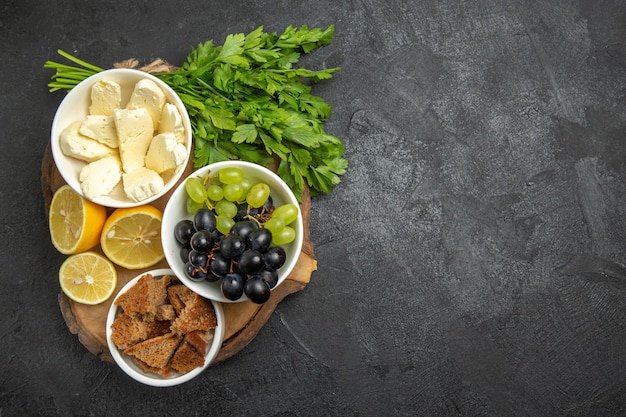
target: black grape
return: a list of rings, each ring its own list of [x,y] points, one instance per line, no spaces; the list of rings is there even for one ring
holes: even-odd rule
[[[223,278],[221,286],[222,293],[224,297],[230,300],[238,300],[243,295],[244,291],[244,279],[240,274],[236,273],[229,273]]]
[[[209,268],[211,272],[215,275],[219,277],[224,277],[229,273],[230,267],[230,261],[225,258],[221,253],[214,253],[213,258],[209,262]]]
[[[259,276],[269,285],[270,289],[275,287],[278,282],[278,274],[277,270],[269,271],[265,269],[263,270],[254,276]]]
[[[202,252],[195,250],[191,250],[188,257],[188,261],[192,266],[197,267],[206,268],[208,261],[208,257],[206,252]]]
[[[278,269],[283,266],[286,260],[286,252],[282,247],[278,246],[274,246],[269,248],[267,252],[264,255],[265,269],[270,271]]]
[[[207,252],[211,250],[214,245],[214,240],[212,236],[209,232],[205,230],[201,230],[194,233],[190,240],[190,244],[191,248],[197,251],[202,252]]]
[[[258,229],[258,225],[255,221],[247,220],[243,220],[235,223],[231,229],[230,234],[241,237],[245,241],[248,235],[253,231]]]
[[[245,274],[249,275],[254,274],[258,272],[263,268],[264,264],[263,254],[257,251],[250,249],[246,249],[239,258],[237,263],[240,270]]]
[[[254,275],[245,282],[244,287],[244,292],[249,299],[253,302],[259,304],[266,302],[269,298],[271,293],[270,288],[267,282],[262,279],[259,275]]]
[[[215,215],[212,211],[205,207],[203,207],[196,212],[194,216],[193,224],[196,231],[205,230],[209,232],[213,232],[216,227],[216,220]]]
[[[188,220],[180,220],[176,225],[174,229],[174,234],[176,241],[182,245],[188,245],[191,237],[195,231],[192,221]]]
[[[261,252],[266,252],[270,246],[272,241],[272,234],[269,230],[264,228],[260,228],[249,233],[247,237],[246,241],[248,248]]]
[[[234,235],[230,235],[225,237],[220,244],[220,253],[227,259],[232,259],[237,257],[241,255],[246,248],[244,241],[241,237]]]
[[[247,215],[247,210],[248,206],[245,202],[237,205],[237,209],[238,209],[237,213],[233,219],[237,222],[243,221],[246,215]]]
[[[188,246],[183,246],[180,250],[180,257],[183,263],[186,263],[189,259],[189,253],[190,253],[192,249]]]
[[[201,269],[194,266],[189,262],[187,262],[184,267],[186,276],[191,280],[197,282],[199,282],[205,280],[208,274]]]

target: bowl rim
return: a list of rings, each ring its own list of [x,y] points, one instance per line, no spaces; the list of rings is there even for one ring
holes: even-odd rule
[[[117,314],[118,307],[115,303],[118,297],[127,291],[142,277],[147,274],[151,274],[154,277],[169,275],[176,277],[173,271],[169,268],[163,268],[143,272],[131,279],[128,283],[124,285],[116,295],[108,311],[106,323],[106,339],[109,350],[117,366],[129,376],[135,380],[144,384],[156,387],[166,387],[178,385],[187,382],[200,374],[213,363],[222,346],[225,332],[225,324],[224,313],[221,304],[213,300],[209,300],[212,304],[217,318],[217,322],[211,346],[206,354],[204,366],[196,368],[185,374],[180,374],[176,373],[170,377],[162,377],[155,374],[151,376],[137,369],[135,365],[129,365],[130,359],[126,359],[114,343],[111,338],[112,331],[111,326]]]
[[[180,201],[185,190],[184,188],[186,179],[195,176],[202,176],[212,170],[219,170],[226,167],[239,166],[257,171],[271,178],[274,183],[279,184],[290,202],[298,206],[298,216],[296,220],[299,233],[296,233],[296,238],[294,246],[293,254],[279,270],[279,280],[271,291],[273,291],[281,285],[296,266],[304,243],[304,226],[302,214],[302,208],[290,187],[275,173],[262,165],[253,162],[238,160],[230,160],[213,163],[200,168],[185,177],[173,191],[167,203],[163,212],[161,239],[166,261],[178,279],[193,291],[206,298],[218,301],[222,303],[235,303],[249,301],[249,298],[244,294],[239,300],[231,300],[224,297],[220,290],[216,288],[217,284],[202,282],[195,282],[186,277],[182,269],[178,251],[172,251],[178,244],[173,237],[173,233],[164,232],[166,222],[171,222],[172,228],[180,219],[174,221],[172,212],[181,210],[174,207],[175,201]],[[191,220],[193,216],[186,213],[186,218]]]
[[[63,179],[73,190],[83,197],[99,205],[112,208],[130,208],[152,203],[165,195],[175,187],[183,175],[191,157],[193,149],[193,138],[190,118],[187,110],[180,97],[169,85],[152,74],[137,69],[125,68],[115,68],[104,70],[90,76],[83,80],[69,91],[62,99],[54,114],[50,130],[50,143],[51,153],[56,167]],[[164,189],[159,193],[144,200],[135,202],[126,197],[122,200],[108,196],[101,196],[93,199],[85,196],[81,189],[77,175],[72,171],[78,168],[66,169],[65,164],[69,162],[78,167],[86,166],[86,162],[66,156],[60,149],[59,140],[60,134],[71,122],[61,125],[60,117],[77,101],[88,100],[92,85],[96,82],[107,77],[116,78],[118,82],[122,78],[135,79],[127,83],[135,83],[142,79],[149,79],[155,82],[165,93],[167,102],[175,105],[180,113],[185,128],[186,144],[186,156],[185,160],[166,181]]]

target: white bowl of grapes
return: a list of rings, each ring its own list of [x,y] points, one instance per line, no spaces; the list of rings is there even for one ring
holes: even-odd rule
[[[282,179],[272,171],[255,163],[243,161],[225,161],[208,165],[197,170],[182,181],[172,194],[164,210],[162,224],[162,244],[167,262],[178,278],[193,291],[206,298],[225,303],[250,301],[257,304],[264,304],[271,296],[272,290],[280,286],[296,265],[303,243],[303,221],[298,202],[292,191]]]

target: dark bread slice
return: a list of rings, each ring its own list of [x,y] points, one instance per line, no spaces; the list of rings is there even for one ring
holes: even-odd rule
[[[170,333],[171,321],[168,320],[164,321],[160,321],[156,320],[147,324],[148,329],[148,334],[146,339],[150,339],[152,338]]]
[[[189,333],[185,335],[186,342],[193,346],[198,352],[205,356],[208,350],[210,343],[209,343],[213,338],[213,331],[201,331],[197,330]]]
[[[139,367],[146,373],[150,372],[159,375],[163,377],[169,377],[173,375],[175,371],[173,368],[168,365],[162,368],[158,368],[152,367],[148,365],[144,362],[135,357],[131,357],[134,363]]]
[[[170,303],[175,311],[175,315],[178,316],[185,306],[187,302],[193,298],[194,294],[190,289],[185,286],[181,284],[175,284],[168,287],[167,291],[167,295]]]
[[[173,322],[171,327],[172,331],[181,334],[186,334],[196,330],[207,331],[214,328],[217,323],[217,319],[211,303],[207,300],[194,293],[192,299],[185,303],[185,308],[181,311],[179,315]]]
[[[174,333],[169,333],[167,334],[148,339],[124,350],[123,353],[136,358],[153,368],[164,368],[168,363],[178,347],[183,337]]]
[[[152,321],[157,314],[159,306],[165,303],[167,299],[167,293],[166,288],[171,284],[171,277],[166,275],[157,280],[151,274],[145,274],[138,280],[136,284],[123,294],[118,297],[115,303],[121,307],[125,313],[131,316],[138,314],[143,316]]]
[[[176,318],[176,314],[175,310],[171,304],[163,304],[157,307],[157,312],[155,316],[155,320],[160,321],[170,321]]]
[[[205,362],[205,355],[204,355],[193,347],[188,341],[186,336],[169,363],[170,367],[181,373],[186,373],[198,367],[202,367]]]
[[[111,339],[119,349],[125,349],[138,343],[148,338],[149,333],[148,323],[135,316],[131,316],[122,311],[117,316],[111,327],[112,331],[111,335]]]

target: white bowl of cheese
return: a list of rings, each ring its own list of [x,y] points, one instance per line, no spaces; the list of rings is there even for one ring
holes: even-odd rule
[[[51,150],[55,164],[66,183],[79,194],[100,205],[114,208],[139,206],[153,202],[171,190],[181,177],[191,156],[192,146],[191,123],[186,109],[178,95],[165,83],[153,75],[135,69],[111,69],[96,74],[84,80],[71,90],[62,101],[54,117],[51,130]]]

